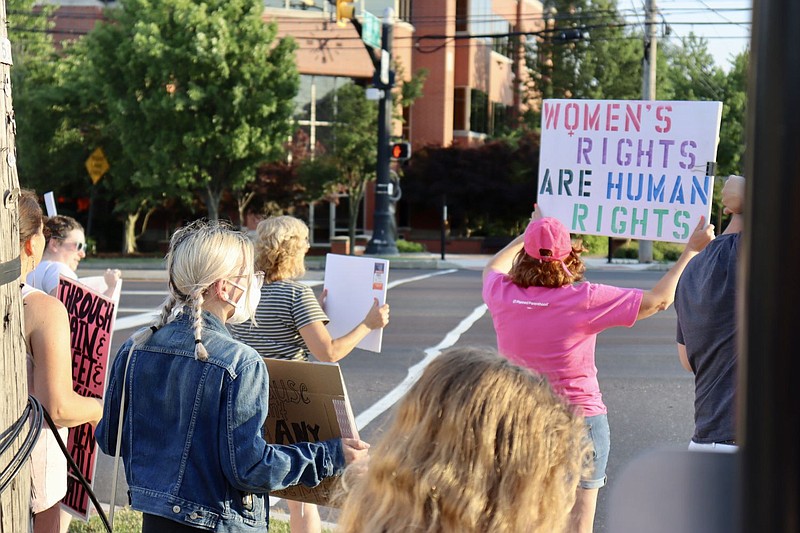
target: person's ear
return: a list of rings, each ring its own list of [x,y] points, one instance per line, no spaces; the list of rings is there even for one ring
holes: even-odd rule
[[[34,252],[32,243],[32,239],[28,239],[24,244],[23,247],[26,255],[28,256],[32,256]]]
[[[217,298],[223,301],[230,299],[230,284],[225,280],[221,279],[216,281],[213,285],[214,292]]]

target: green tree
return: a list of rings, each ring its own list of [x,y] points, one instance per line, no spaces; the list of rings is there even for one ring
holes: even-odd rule
[[[630,30],[625,19],[618,13],[616,0],[549,0],[544,3],[544,13],[550,13],[547,29],[580,29],[584,37],[567,41],[560,39],[558,32],[546,32],[541,39],[530,41],[527,57],[533,75],[531,88],[546,98],[637,99],[641,96],[641,74],[642,38]]]
[[[177,189],[194,189],[201,193],[210,219],[218,219],[220,199],[225,191],[241,190],[244,184],[255,179],[255,170],[259,164],[280,157],[284,152],[283,144],[291,132],[291,117],[299,80],[294,60],[295,45],[291,39],[276,40],[276,26],[262,21],[263,3],[257,0],[210,0],[203,2],[188,0],[123,0],[119,9],[109,11],[110,21],[97,27],[87,39],[93,71],[109,113],[110,130],[117,136],[124,157],[136,164],[138,185],[169,182]]]
[[[719,101],[723,103],[720,130],[720,137],[717,153],[717,176],[742,173],[742,159],[745,146],[744,139],[747,67],[749,52],[742,52],[733,59],[730,72],[726,73],[721,66],[716,65],[708,49],[707,41],[690,33],[689,36],[665,47],[666,80],[659,85],[659,98],[679,100],[696,100]],[[715,208],[712,216],[716,217],[715,223],[719,229],[722,225],[722,215],[721,196],[722,180],[717,180],[715,184],[714,200]]]
[[[352,253],[355,249],[355,234],[359,211],[368,183],[375,178],[377,155],[377,123],[378,111],[375,102],[366,100],[364,88],[354,84],[347,84],[328,95],[324,101],[320,102],[320,106],[333,106],[336,112],[327,114],[334,117],[332,146],[327,147],[327,155],[317,159],[310,167],[319,172],[327,182],[314,185],[313,189],[322,192],[334,189],[349,196],[349,216],[348,231]],[[330,171],[333,167],[338,172],[334,177]],[[310,172],[304,172],[303,176],[309,176]],[[333,176],[334,181],[327,181]]]
[[[54,104],[58,95],[59,66],[50,30],[53,25],[47,17],[53,10],[53,6],[38,6],[34,12],[36,0],[7,0],[8,35],[11,42],[14,65],[11,71],[16,123],[17,164],[22,185],[43,192],[56,189],[55,185],[75,181],[74,171],[65,171],[71,166],[62,159],[53,165],[53,154],[58,153],[60,145],[65,142],[56,126],[59,110]],[[79,155],[72,153],[72,159],[76,160]]]
[[[529,218],[537,192],[537,172],[539,161],[539,134],[527,131],[513,142],[498,140],[473,147],[452,146],[448,147],[429,146],[418,151],[404,170],[403,197],[410,209],[436,211],[441,208],[442,196],[446,194],[451,231],[461,235],[508,236],[519,234]]]

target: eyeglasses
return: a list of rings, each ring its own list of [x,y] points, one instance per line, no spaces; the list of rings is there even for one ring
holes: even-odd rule
[[[259,290],[263,283],[266,274],[262,271],[257,271],[252,274],[256,282],[256,286]],[[228,280],[231,284],[243,291],[245,291],[247,287],[243,287],[237,283],[231,280],[238,279],[249,276],[246,274],[241,274],[243,275],[234,276]]]
[[[64,244],[74,245],[77,252],[85,252],[87,248],[87,244],[84,242],[68,241],[62,240],[61,242]]]

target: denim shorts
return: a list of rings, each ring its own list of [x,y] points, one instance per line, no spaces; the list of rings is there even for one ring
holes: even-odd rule
[[[610,448],[610,432],[607,415],[603,414],[585,418],[588,437],[591,441],[593,450],[592,457],[592,467],[587,477],[582,478],[580,482],[580,487],[584,489],[596,489],[605,486],[607,481],[606,470]]]

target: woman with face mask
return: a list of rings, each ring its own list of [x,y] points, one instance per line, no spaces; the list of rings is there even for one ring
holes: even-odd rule
[[[77,281],[76,271],[81,260],[86,257],[86,240],[83,227],[73,217],[59,215],[48,218],[44,223],[44,232],[46,239],[42,260],[32,272],[28,274],[26,282],[30,285],[54,296],[57,292],[60,275]],[[103,277],[108,289],[103,293],[109,297],[113,296],[116,285],[122,275],[119,269],[107,269]]]
[[[110,371],[104,414],[107,418],[98,426],[96,435],[99,446],[106,454],[122,454],[132,507],[143,512],[143,533],[210,530],[222,533],[265,531],[268,525],[267,493],[297,484],[314,486],[327,477],[339,474],[347,463],[366,457],[368,445],[360,440],[342,439],[282,446],[265,443],[262,434],[268,406],[268,377],[266,365],[255,350],[233,339],[225,324],[251,319],[257,305],[264,273],[253,271],[253,247],[246,235],[225,224],[199,221],[178,230],[171,239],[167,262],[170,292],[159,317],[151,327],[138,332],[121,347]]]
[[[362,322],[346,335],[333,340],[325,326],[329,319],[308,286],[296,280],[305,274],[304,259],[309,248],[308,227],[300,220],[290,216],[276,216],[261,221],[256,228],[255,259],[256,268],[265,272],[266,283],[261,291],[262,296],[256,312],[256,324],[244,324],[230,327],[234,337],[255,348],[262,357],[281,359],[308,360],[310,355],[322,362],[335,362],[348,355],[367,334],[374,329],[386,327],[389,320],[389,305],[378,306],[377,299]],[[287,500],[292,533],[319,533],[321,526],[318,508],[314,505]]]

